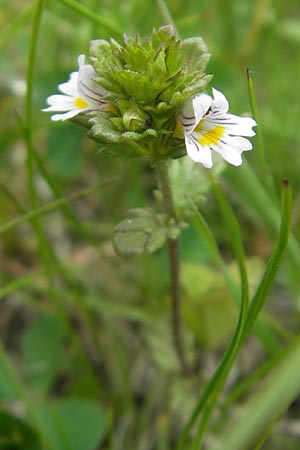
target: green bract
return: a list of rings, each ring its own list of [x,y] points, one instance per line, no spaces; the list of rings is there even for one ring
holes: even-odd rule
[[[177,158],[185,153],[183,140],[176,135],[176,118],[186,101],[203,90],[210,78],[204,73],[209,57],[205,43],[200,37],[178,40],[172,26],[165,26],[158,29],[154,29],[150,37],[143,39],[138,36],[133,37],[124,34],[122,45],[113,40],[93,40],[90,45],[90,60],[98,76],[96,80],[107,92],[105,99],[111,102],[108,112],[93,113],[91,118],[92,128],[91,132],[94,138],[104,143],[122,144],[124,149],[129,146],[132,152],[149,155],[154,158],[165,157]]]

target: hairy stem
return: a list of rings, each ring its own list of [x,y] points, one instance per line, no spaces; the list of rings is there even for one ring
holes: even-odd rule
[[[191,372],[185,356],[182,337],[182,325],[180,309],[180,283],[179,279],[180,271],[179,248],[179,238],[174,239],[168,239],[167,243],[168,247],[170,278],[170,289],[172,309],[172,321],[173,339],[176,352],[183,371],[186,375]],[[175,207],[174,204],[172,190],[168,171],[167,162],[163,160],[157,163],[156,168],[162,194],[165,211],[170,218],[177,220]]]

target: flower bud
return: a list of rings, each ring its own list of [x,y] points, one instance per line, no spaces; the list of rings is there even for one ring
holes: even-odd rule
[[[126,131],[130,131],[139,132],[143,131],[147,128],[149,127],[149,121],[150,117],[144,112],[138,108],[137,107],[133,107],[129,109],[123,114],[123,124],[125,128]]]

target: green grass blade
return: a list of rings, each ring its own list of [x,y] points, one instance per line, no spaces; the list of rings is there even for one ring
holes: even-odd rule
[[[40,156],[37,152],[33,145],[32,147],[32,154],[35,163],[39,172],[47,183],[52,192],[58,201],[62,199],[62,194],[60,190],[50,174],[46,168]],[[68,205],[68,202],[60,204],[60,206],[65,216],[70,222],[78,234],[79,234],[86,239],[92,241],[91,237],[80,221]],[[26,140],[26,133],[24,124],[21,117],[16,113],[16,118],[22,132]],[[1,187],[14,203],[15,200],[13,196],[5,186],[1,184]]]
[[[27,69],[26,80],[27,90],[25,100],[25,111],[24,130],[27,149],[27,154],[26,165],[28,176],[28,188],[31,206],[34,209],[37,205],[37,196],[34,183],[34,169],[33,146],[33,139],[32,135],[33,125],[32,121],[33,109],[33,95],[34,73],[37,48],[38,37],[43,9],[44,9],[45,0],[38,0],[36,3],[36,8],[34,12],[31,37],[30,40]]]
[[[35,185],[34,162],[33,129],[33,98],[34,72],[36,59],[38,38],[42,14],[45,4],[45,0],[38,0],[34,11],[30,41],[29,46],[26,81],[27,89],[25,99],[24,136],[27,150],[26,165],[28,180],[28,192],[31,209],[36,209],[38,206],[38,196]],[[48,244],[43,232],[41,225],[37,217],[34,217],[32,223],[37,237],[39,253],[43,262],[45,273],[47,276],[49,284],[52,285],[53,279],[51,263],[48,252]]]
[[[234,423],[230,423],[225,431],[218,436],[218,443],[212,446],[211,450],[252,450],[263,443],[278,419],[286,410],[292,401],[299,395],[300,391],[299,363],[300,357],[300,337],[297,337],[289,346],[283,356],[262,383],[259,389],[256,389],[255,394],[247,403],[243,409],[243,414],[235,418]]]
[[[240,315],[236,330],[221,362],[215,374],[215,385],[211,391],[211,395],[204,408],[202,416],[194,444],[194,450],[200,449],[212,413],[220,393],[226,381],[228,375],[237,357],[240,347],[240,343],[242,339],[246,322],[248,309],[249,296],[248,279],[246,265],[246,259],[242,242],[239,225],[235,215],[227,199],[222,190],[211,175],[212,184],[216,199],[222,212],[225,224],[230,236],[234,255],[238,264],[240,274],[241,288],[241,296]]]
[[[288,182],[284,180],[283,187],[283,197],[282,216],[282,220],[278,244],[277,245],[268,263],[266,270],[254,296],[251,302],[247,319],[247,325],[245,329],[245,337],[249,334],[256,320],[258,315],[264,304],[268,295],[277,273],[284,253],[288,243],[292,204],[292,197],[291,188]]]
[[[259,180],[251,167],[250,167],[245,160],[243,164],[237,171],[236,168],[228,168],[225,174],[226,178],[239,194],[244,204],[246,204],[254,215],[257,221],[263,224],[265,228],[272,238],[277,240],[278,233],[280,226],[280,214],[279,210],[272,200],[272,198]],[[291,233],[289,240],[287,250],[289,256],[295,268],[299,273],[300,269],[300,245]]]
[[[203,412],[202,418],[195,441],[194,448],[199,449],[216,401],[245,338],[251,329],[264,302],[278,270],[284,250],[287,244],[288,240],[291,206],[291,190],[288,182],[284,182],[284,189],[281,230],[278,244],[271,258],[262,281],[252,302],[248,313],[247,306],[247,296],[243,299],[244,294],[243,289],[246,290],[245,279],[243,285],[243,280],[246,275],[244,272],[244,262],[243,250],[239,242],[239,234],[235,220],[235,216],[231,217],[230,206],[221,190],[215,182],[213,183],[214,190],[226,221],[227,226],[231,233],[231,237],[234,242],[233,248],[240,267],[242,285],[242,302],[239,322],[235,333],[231,342],[210,382],[208,384],[188,424],[183,433],[182,438],[179,443],[178,449],[182,449],[189,432],[199,415]]]
[[[176,35],[179,40],[180,36],[174,20],[166,3],[165,0],[156,0],[158,7],[160,11],[165,24],[171,24],[173,27],[175,31]]]
[[[250,373],[247,377],[240,381],[237,385],[229,394],[222,406],[223,409],[228,410],[229,408],[233,408],[234,403],[238,401],[239,398],[246,395],[246,392],[253,388],[253,385],[263,378],[280,360],[286,353],[286,348],[283,348],[265,362],[260,365],[254,372]],[[295,337],[294,335],[289,341],[289,344]]]
[[[249,409],[249,420],[241,420],[241,425],[233,427],[238,431],[229,434],[228,441],[222,439],[222,446],[216,448],[213,450],[223,450],[229,448],[232,450],[249,449],[254,447],[247,446],[245,442],[245,435],[247,435],[252,446],[254,444],[253,439],[257,438],[256,443],[260,442],[262,435],[268,430],[280,413],[282,409],[288,405],[284,396],[280,396],[278,400],[278,407],[272,403],[272,396],[276,396],[275,388],[270,388],[271,392],[268,393],[264,392],[265,399],[262,401],[262,394],[253,400],[258,402],[258,404]],[[278,243],[268,263],[265,273],[250,305],[247,317],[246,325],[241,338],[240,345],[242,344],[250,332],[265,301],[276,276],[281,261],[288,242],[289,231],[292,201],[291,189],[288,182],[284,180],[283,187],[283,196],[282,219]],[[272,414],[265,418],[260,417],[259,421],[256,420],[257,412],[259,408],[263,411],[261,415],[265,414],[265,408],[272,408]],[[290,376],[288,364],[284,359],[284,363],[280,364],[280,369],[275,369],[286,373],[286,377]],[[293,387],[299,390],[300,388],[299,376],[296,376],[298,383],[294,383]],[[278,382],[282,381],[285,379],[280,373]],[[295,392],[292,387],[291,396]],[[281,384],[278,388],[284,390]],[[252,430],[257,427],[258,430]],[[240,444],[243,439],[243,445]],[[297,351],[299,354],[300,348]],[[252,414],[255,410],[255,415]]]
[[[24,24],[30,17],[31,16],[34,5],[30,4],[29,5],[25,5],[25,8],[15,15],[15,17],[6,22],[5,27],[4,25],[0,31],[0,47],[4,46],[4,44],[15,36],[18,31],[23,29],[24,28]]]
[[[256,99],[254,89],[253,79],[252,72],[250,68],[247,69],[248,87],[252,114],[257,123],[256,132],[257,146],[259,170],[260,174],[260,178],[264,184],[268,191],[272,193],[273,198],[277,200],[277,197],[274,185],[274,182],[270,172],[268,169],[266,160],[265,151],[262,134],[259,117]]]
[[[239,289],[237,285],[230,275],[225,262],[220,252],[212,232],[198,208],[191,198],[187,197],[187,199],[191,206],[195,214],[195,218],[193,222],[195,227],[199,233],[201,237],[205,242],[215,264],[220,267],[223,273],[225,279],[228,285],[228,287],[233,297],[238,299],[238,301],[240,300],[239,295]]]
[[[211,178],[214,191],[217,200],[222,211],[225,223],[230,235],[234,253],[239,267],[241,283],[241,306],[239,319],[235,333],[213,376],[207,385],[190,419],[183,432],[180,440],[176,449],[181,450],[183,449],[191,429],[202,412],[202,418],[194,444],[195,449],[199,448],[216,402],[238,353],[247,315],[248,305],[248,280],[243,247],[238,223],[230,205],[224,194],[218,184]],[[209,236],[210,241],[212,242],[212,236]],[[207,228],[205,233],[209,234]],[[214,251],[216,257],[216,248]]]
[[[36,270],[19,278],[8,283],[2,287],[0,289],[0,301],[2,300],[9,295],[19,290],[27,289],[25,288],[27,287],[31,287],[34,281],[42,275],[42,271]]]
[[[57,200],[63,196],[62,195],[54,180],[50,175],[43,162],[41,158],[38,154],[34,148],[34,159],[38,169],[40,173],[43,177],[52,191]],[[67,218],[73,223],[74,227],[82,233],[82,235],[86,235],[85,231],[80,221],[73,212],[68,206],[68,204],[64,204],[66,205],[62,205],[62,210]]]
[[[248,279],[246,265],[246,259],[242,242],[242,238],[239,225],[235,215],[230,204],[219,185],[217,183],[211,176],[213,190],[223,215],[226,226],[231,239],[231,243],[234,255],[238,265],[240,273],[241,289],[242,292],[245,297],[246,303],[248,303],[249,292],[248,285]]]
[[[106,18],[101,17],[100,15],[95,13],[91,10],[85,6],[74,0],[58,0],[82,16],[86,17],[91,20],[95,23],[105,28],[110,32],[117,38],[122,38],[123,32],[116,24],[110,21]]]
[[[12,220],[0,225],[0,234],[4,233],[21,224],[32,221],[37,218],[45,214],[64,206],[71,201],[87,195],[93,191],[99,188],[103,188],[112,184],[116,180],[119,178],[115,177],[101,183],[96,186],[89,187],[65,197],[56,200],[26,213]]]
[[[200,211],[192,200],[188,198],[190,204],[195,213],[194,224],[202,239],[206,244],[216,266],[219,266],[223,274],[229,290],[237,305],[240,307],[240,289],[235,280],[233,280],[227,268],[227,265],[222,256],[212,233]],[[280,335],[284,335],[285,329],[280,328],[278,323],[270,320],[266,315],[261,315],[255,324],[254,329],[256,335],[264,347],[268,354],[273,355],[277,353],[281,346],[273,330],[274,329],[280,333]]]

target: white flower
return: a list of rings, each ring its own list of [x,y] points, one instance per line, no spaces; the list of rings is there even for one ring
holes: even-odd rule
[[[58,86],[59,90],[65,95],[52,95],[47,98],[47,102],[50,106],[42,111],[66,111],[62,114],[55,114],[50,118],[55,121],[69,119],[82,112],[100,110],[107,110],[109,106],[107,101],[103,98],[106,94],[106,90],[93,80],[98,76],[90,64],[85,64],[85,56],[80,54],[78,58],[79,72],[71,72],[69,81],[61,84]]]
[[[193,98],[192,101],[185,106],[179,117],[179,121],[185,138],[185,143],[188,156],[194,161],[202,163],[206,168],[211,168],[213,164],[212,159],[212,150],[217,151],[228,163],[238,166],[242,164],[241,152],[252,149],[252,145],[250,141],[241,136],[254,136],[255,132],[251,128],[257,124],[254,119],[246,117],[241,117],[228,113],[229,106],[226,97],[220,92],[213,88],[213,98],[205,94],[201,94]]]

